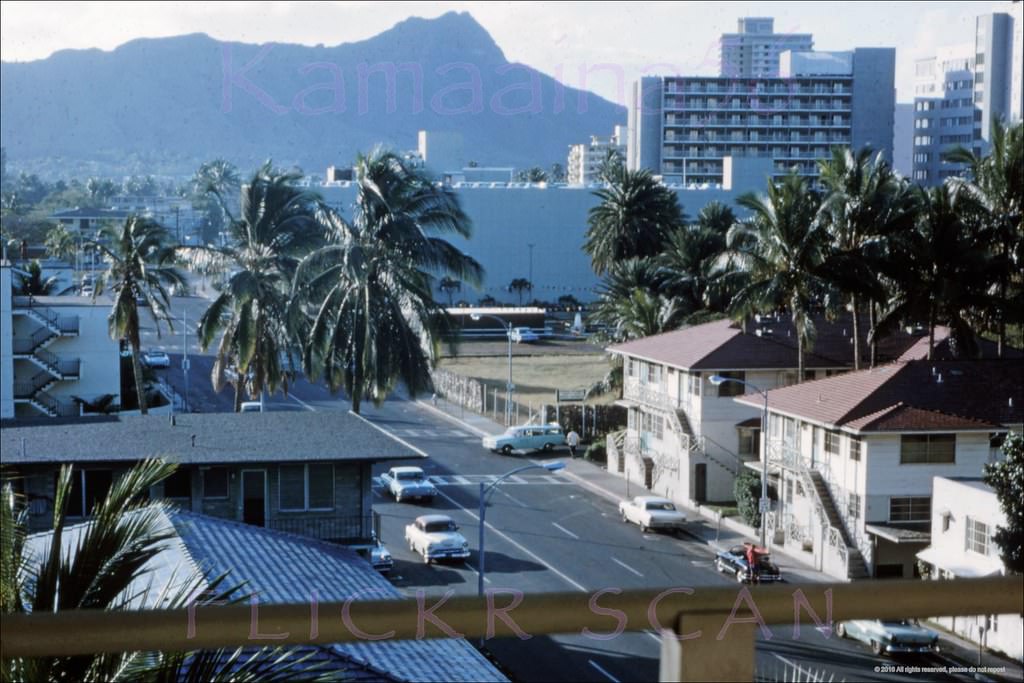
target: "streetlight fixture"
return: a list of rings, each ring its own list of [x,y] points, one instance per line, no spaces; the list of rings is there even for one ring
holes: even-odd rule
[[[478,596],[483,596],[485,571],[485,516],[487,499],[504,480],[513,475],[531,469],[543,469],[553,473],[565,468],[565,464],[559,461],[549,463],[528,465],[511,470],[489,484],[480,481],[479,488],[479,539],[478,578]]]
[[[768,417],[768,396],[766,392],[755,385],[744,380],[726,377],[715,374],[710,377],[708,381],[714,386],[719,386],[724,383],[731,382],[741,384],[759,393],[763,398],[762,427],[761,431],[763,444],[762,467],[761,496],[759,503],[760,521],[760,542],[762,547],[766,547],[767,527],[767,514],[769,506],[768,495],[768,450],[769,446],[768,431],[769,424]]]
[[[512,422],[511,398],[513,389],[512,378],[512,323],[496,315],[474,313],[470,316],[473,321],[478,321],[485,317],[495,320],[505,328],[507,339],[507,375],[505,411],[505,425],[510,426]]]

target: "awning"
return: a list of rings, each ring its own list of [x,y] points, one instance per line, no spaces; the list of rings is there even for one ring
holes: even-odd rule
[[[969,578],[990,576],[1001,573],[1002,565],[992,558],[986,558],[968,551],[964,551],[955,554],[942,552],[934,547],[929,547],[915,554],[917,558],[940,569],[951,573],[957,578]]]
[[[930,526],[922,524],[920,527],[885,524],[865,524],[865,530],[869,533],[896,544],[916,543],[921,544],[929,543],[931,539]]]

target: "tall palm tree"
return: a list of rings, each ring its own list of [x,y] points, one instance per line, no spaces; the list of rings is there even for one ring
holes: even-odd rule
[[[601,200],[599,204],[590,209],[588,220],[589,225],[583,249],[591,258],[594,272],[601,276],[618,260],[635,257],[651,257],[659,254],[668,237],[685,223],[685,217],[674,192],[658,182],[647,170],[617,172],[607,186],[593,193]]]
[[[714,268],[719,257],[727,248],[726,235],[737,219],[731,208],[714,200],[706,205],[698,215],[697,222],[673,233],[666,242],[664,251],[657,259],[666,288],[677,300],[680,307],[691,313],[704,310],[715,312],[723,311],[728,300],[715,286]]]
[[[246,390],[253,397],[276,391],[279,386],[287,387],[290,369],[281,360],[292,349],[298,347],[294,328],[289,327],[288,310],[292,281],[299,261],[321,244],[323,207],[318,196],[294,185],[301,176],[297,173],[276,171],[268,161],[257,170],[243,190],[239,218],[229,224],[230,245],[187,247],[179,249],[193,268],[231,273],[227,283],[200,318],[197,328],[199,344],[204,351],[220,336],[211,378],[214,389],[220,391],[228,374],[235,387],[234,408],[239,411]]]
[[[357,196],[351,223],[332,213],[328,226],[328,244],[306,258],[297,273],[293,306],[306,312],[309,322],[304,367],[309,376],[324,375],[332,391],[344,387],[357,414],[365,398],[380,404],[400,381],[413,396],[431,387],[430,372],[437,360],[440,335],[450,326],[445,310],[435,303],[432,291],[435,278],[448,277],[477,286],[483,280],[481,265],[444,239],[452,235],[468,240],[472,226],[453,192],[432,182],[422,171],[411,168],[394,152],[378,149],[356,160]]]
[[[143,415],[148,413],[140,356],[141,350],[139,308],[140,302],[147,306],[159,336],[162,321],[173,331],[173,325],[169,313],[170,299],[167,288],[172,285],[185,286],[185,279],[174,265],[175,248],[166,229],[154,221],[136,216],[129,216],[120,227],[106,226],[100,230],[98,239],[89,243],[91,247],[99,251],[106,261],[106,271],[97,279],[95,295],[100,295],[107,286],[112,290],[114,300],[108,319],[109,334],[114,340],[127,339],[131,347],[133,370],[140,410]]]
[[[518,294],[519,304],[522,305],[522,297],[524,291],[532,291],[533,284],[526,278],[514,278],[509,285],[509,291],[513,291]]]
[[[597,299],[592,307],[592,317],[595,322],[605,326],[608,330],[607,335],[611,341],[623,341],[632,337],[630,330],[639,330],[641,325],[629,325],[626,320],[642,317],[629,313],[630,306],[640,303],[633,298],[636,291],[650,292],[655,295],[664,296],[666,292],[662,279],[662,274],[652,259],[631,258],[614,264],[604,277],[597,291]],[[665,324],[678,322],[674,319]]]
[[[53,258],[72,262],[76,254],[78,246],[74,235],[71,234],[64,225],[57,224],[47,231],[44,245],[49,255]]]
[[[27,267],[27,275],[20,276],[20,284],[16,289],[15,294],[23,296],[46,296],[52,293],[58,282],[58,278],[54,276],[44,279],[42,275],[42,269],[38,260],[32,260]]]
[[[766,195],[746,194],[737,199],[738,204],[751,212],[751,219],[735,224],[728,233],[728,248],[719,262],[719,268],[736,268],[733,272],[726,271],[721,278],[726,281],[746,280],[733,297],[727,309],[731,316],[742,318],[752,314],[788,310],[797,332],[799,378],[803,377],[805,350],[814,343],[815,330],[811,313],[819,307],[828,289],[827,283],[818,274],[823,258],[823,231],[816,218],[820,205],[819,198],[797,174],[792,173],[781,181],[769,183]]]
[[[818,217],[827,232],[828,244],[821,270],[822,276],[832,282],[847,300],[852,316],[854,369],[860,369],[862,361],[860,326],[862,307],[866,300],[871,305],[886,298],[886,291],[870,258],[879,252],[881,242],[895,234],[912,228],[914,216],[912,197],[905,185],[884,159],[881,152],[874,155],[868,147],[855,152],[848,148],[834,148],[830,159],[819,161],[820,180],[826,192]]]
[[[57,477],[52,535],[38,553],[26,552],[27,508],[5,477],[0,495],[0,612],[4,614],[49,613],[83,609],[114,610],[138,609],[138,605],[159,596],[165,609],[182,609],[194,601],[199,605],[237,603],[249,597],[240,595],[238,586],[225,587],[226,574],[208,579],[201,574],[175,575],[165,583],[139,593],[139,580],[153,572],[147,565],[161,553],[175,532],[165,523],[166,502],[149,500],[149,488],[173,473],[177,465],[158,460],[146,460],[124,473],[92,508],[90,521],[79,530],[67,553],[66,505],[72,493],[73,467],[64,464]],[[263,649],[253,652],[217,650],[181,653],[126,652],[64,657],[4,658],[0,664],[0,681],[81,681],[276,680],[311,679],[316,670],[291,652]]]
[[[980,211],[985,238],[992,247],[992,270],[997,295],[994,309],[999,356],[1003,355],[1007,339],[1007,323],[1024,324],[1024,245],[1024,128],[1024,124],[1018,123],[1008,126],[996,117],[992,122],[990,152],[983,156],[962,147],[953,150],[944,156],[947,161],[966,164],[970,177],[949,179],[955,186],[971,195]]]
[[[972,195],[952,183],[937,187],[917,190],[919,208],[915,229],[901,236],[894,248],[893,259],[886,264],[889,276],[897,286],[873,333],[883,334],[909,323],[925,323],[929,331],[929,360],[934,350],[935,327],[941,324],[949,326],[955,353],[966,356],[976,355],[978,348],[976,335],[981,313],[993,304],[988,293],[986,273],[988,260],[985,242],[971,222],[977,211]]]

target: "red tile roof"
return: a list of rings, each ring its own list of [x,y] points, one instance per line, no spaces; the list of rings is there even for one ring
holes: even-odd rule
[[[1018,359],[935,361],[920,360],[901,362],[768,391],[769,409],[815,422],[865,432],[896,431],[955,431],[995,429],[1024,422],[1024,361]],[[762,405],[760,397],[737,397],[739,402],[758,407]]]
[[[610,346],[608,352],[639,357],[682,368],[730,370],[747,369],[793,369],[797,367],[797,344],[794,325],[785,315],[772,322],[750,323],[746,335],[737,323],[724,319]],[[846,313],[833,322],[822,316],[814,316],[816,336],[814,347],[805,353],[805,368],[845,368],[853,365],[852,316]],[[927,355],[927,338],[910,335],[901,331],[879,341],[878,357],[883,362],[899,359],[921,358]],[[868,355],[866,336],[869,321],[863,316],[860,330],[862,354]],[[941,343],[947,336],[946,330],[941,328],[936,331],[936,339]]]

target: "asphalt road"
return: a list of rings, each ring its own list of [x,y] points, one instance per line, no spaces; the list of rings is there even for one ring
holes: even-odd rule
[[[556,474],[529,472],[497,489],[486,511],[486,587],[528,593],[662,587],[734,585],[732,580],[714,571],[712,550],[699,539],[642,533],[635,526],[622,524],[613,503]],[[480,447],[479,436],[470,429],[411,402],[396,397],[378,408],[364,405],[363,416],[430,457],[410,463],[421,466],[433,477],[441,495],[431,504],[395,503],[383,489],[375,486],[375,508],[382,516],[382,536],[396,560],[390,581],[409,596],[421,589],[433,597],[450,590],[461,596],[477,592],[479,482],[486,476],[500,475],[527,461],[493,454]],[[488,641],[488,647],[513,678],[523,681],[618,681],[657,680],[660,643],[653,631],[627,632],[611,640],[598,640],[577,634]],[[790,626],[772,628],[772,639],[760,638],[757,647],[758,676],[765,680],[805,680],[815,672],[827,680],[867,681],[906,680],[906,673],[876,673],[876,668],[892,664],[893,660],[873,656],[865,645],[833,637],[828,639],[812,628],[804,628],[800,640],[793,640]],[[426,512],[445,512],[459,524],[473,554],[465,564],[426,564],[404,544],[404,526]],[[203,412],[232,410],[232,389],[214,394],[209,381],[212,359],[191,345],[190,405]],[[287,395],[278,394],[267,399],[268,410],[348,410],[348,403],[322,386],[298,380]],[[180,394],[184,391],[180,327],[177,336],[158,338],[146,331],[144,344],[170,352],[173,367],[159,371]],[[206,305],[202,299],[175,300],[193,322]],[[947,664],[938,656],[914,663],[924,666]],[[189,323],[189,335],[194,341],[194,322]],[[927,675],[917,674],[915,680],[928,680]]]

